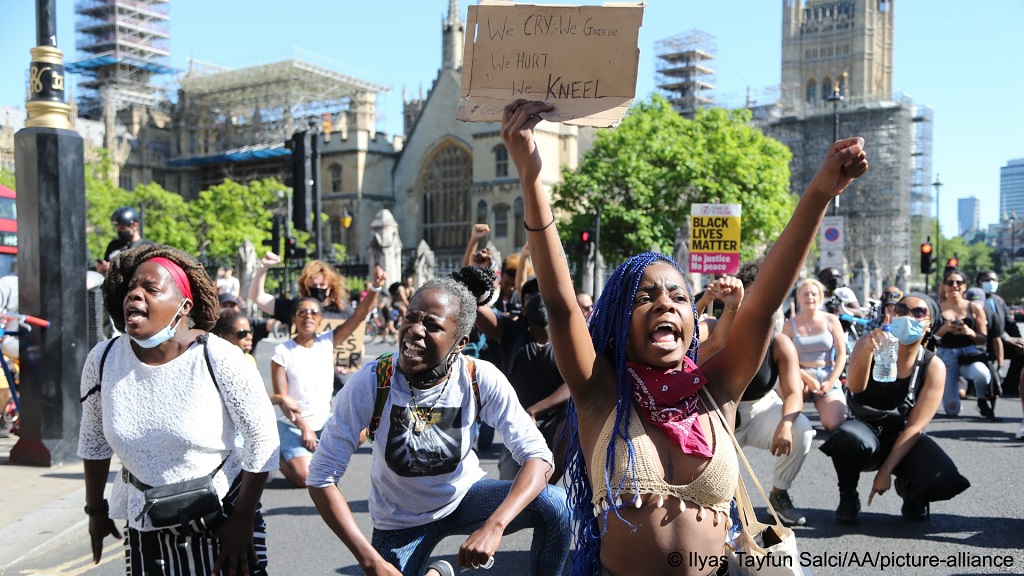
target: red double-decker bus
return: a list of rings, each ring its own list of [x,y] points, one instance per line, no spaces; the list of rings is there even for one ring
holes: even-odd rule
[[[0,184],[0,276],[6,275],[13,271],[13,266],[18,251],[16,195],[15,191]]]

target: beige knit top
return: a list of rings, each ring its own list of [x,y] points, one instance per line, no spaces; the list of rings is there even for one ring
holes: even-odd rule
[[[683,485],[669,485],[659,472],[656,449],[644,429],[641,420],[631,403],[628,418],[628,433],[634,447],[637,488],[640,495],[651,495],[647,502],[662,507],[666,497],[675,497],[679,502],[680,511],[686,508],[686,500],[701,508],[697,517],[703,519],[705,508],[715,512],[715,525],[719,523],[719,512],[727,519],[731,501],[736,491],[739,471],[736,451],[718,414],[713,410],[708,410],[711,418],[713,456],[704,470],[693,482]],[[589,469],[594,495],[595,516],[610,506],[604,481],[607,454],[605,449],[613,437],[615,414],[613,409],[599,435]],[[610,486],[614,489],[621,480],[628,465],[628,450],[624,440],[616,437],[615,460]],[[627,478],[622,487],[621,494],[634,494],[634,486],[631,478]],[[699,391],[705,395],[701,399],[705,406],[714,405],[703,388]],[[644,503],[639,495],[633,504],[639,509]],[[621,505],[621,496],[616,499],[615,505]]]

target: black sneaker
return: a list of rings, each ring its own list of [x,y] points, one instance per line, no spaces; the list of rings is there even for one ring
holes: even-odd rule
[[[787,491],[771,491],[769,497],[769,502],[779,517],[785,527],[800,526],[805,525],[805,518],[802,512],[795,508]]]
[[[855,492],[848,494],[840,494],[840,501],[835,513],[835,519],[837,523],[845,525],[854,525],[859,524],[858,516],[861,508],[859,500],[859,495]]]
[[[930,515],[930,508],[927,502],[921,503],[904,499],[901,510],[902,516],[908,520],[917,521],[925,521],[929,519]]]

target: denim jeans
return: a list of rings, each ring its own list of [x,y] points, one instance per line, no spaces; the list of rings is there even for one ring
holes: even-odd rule
[[[948,416],[958,416],[961,410],[961,402],[959,394],[959,380],[961,376],[974,384],[975,391],[977,398],[986,398],[988,394],[988,387],[991,376],[985,364],[978,362],[966,365],[960,365],[958,361],[959,356],[974,354],[978,353],[978,348],[973,346],[958,348],[950,348],[938,347],[935,352],[946,367],[946,377],[943,395],[943,408]]]
[[[384,558],[405,575],[420,576],[425,572],[431,552],[444,537],[456,534],[468,535],[477,530],[507,497],[513,482],[484,478],[471,487],[458,507],[451,515],[428,524],[397,530],[373,530],[372,545]],[[558,576],[562,574],[569,551],[572,536],[566,492],[560,487],[548,485],[506,528],[504,534],[510,534],[526,528],[534,528],[528,574]],[[495,563],[501,562],[499,549],[495,556]],[[524,566],[521,573],[528,573]]]

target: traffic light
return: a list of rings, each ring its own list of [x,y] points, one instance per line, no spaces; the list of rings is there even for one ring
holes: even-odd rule
[[[935,259],[933,253],[933,248],[931,242],[921,243],[920,252],[920,266],[922,274],[931,274],[934,270],[934,263]]]
[[[958,267],[958,258],[956,254],[955,253],[954,257],[948,259],[946,267],[947,269],[956,268]]]
[[[311,163],[311,133],[307,131],[293,133],[293,137],[286,141],[286,146],[292,153],[292,172],[291,185],[293,189],[292,200],[292,217],[294,229],[304,231],[310,231],[312,227],[312,208],[313,204],[311,179],[313,173]]]
[[[583,230],[580,234],[580,239],[582,243],[587,244],[592,240],[593,236],[592,232],[589,230]]]
[[[282,228],[281,221],[283,217],[279,215],[275,215],[272,220],[271,238],[263,241],[263,245],[268,246],[273,253],[280,254],[281,248],[281,232]]]
[[[294,236],[289,236],[284,239],[285,243],[284,256],[286,260],[294,260],[297,256],[297,240]]]

